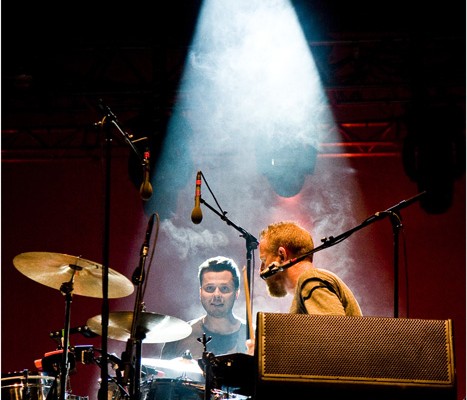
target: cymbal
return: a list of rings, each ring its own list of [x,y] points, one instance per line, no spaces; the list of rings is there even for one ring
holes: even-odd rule
[[[147,343],[162,343],[180,340],[191,334],[192,328],[188,323],[174,317],[148,312],[142,312],[139,319],[139,323],[136,324],[136,334],[143,334],[142,340]],[[121,341],[126,341],[130,338],[133,319],[133,312],[119,311],[109,313],[108,334],[109,338]],[[101,314],[90,318],[87,322],[87,326],[95,333],[102,335],[102,329]]]
[[[202,374],[203,372],[199,366],[197,361],[193,359],[188,359],[181,357],[176,358],[168,360],[164,359],[142,358],[141,364],[145,366],[149,366],[158,369],[166,370],[166,369],[179,372],[193,373],[198,374]]]
[[[17,255],[13,260],[13,264],[21,273],[37,282],[50,287],[61,290],[62,284],[69,282],[73,276],[73,287],[72,294],[101,298],[103,297],[102,286],[103,267],[99,264],[79,257],[64,254],[45,252],[28,252]],[[108,298],[118,298],[125,297],[133,293],[134,287],[131,281],[123,275],[114,270],[108,268]]]

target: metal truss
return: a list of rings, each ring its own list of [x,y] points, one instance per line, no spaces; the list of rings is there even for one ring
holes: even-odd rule
[[[105,99],[126,128],[137,133],[164,135],[164,124],[170,116],[177,97],[182,96],[177,91],[187,51],[187,47],[169,47],[159,43],[128,43],[116,45],[102,43],[91,46],[71,46],[59,52],[47,54],[47,68],[43,67],[44,60],[31,55],[26,69],[8,66],[3,72],[2,119],[2,162],[74,157],[95,157],[100,151],[103,133],[98,128],[100,116],[96,106],[98,99]],[[405,117],[410,105],[416,102],[441,103],[465,108],[465,49],[464,38],[455,37],[416,39],[399,34],[395,36],[389,34],[379,38],[348,38],[342,35],[333,40],[322,42],[311,42],[310,46],[327,95],[327,105],[335,117],[335,126],[324,126],[324,139],[318,154],[322,157],[375,157],[398,156],[407,133]],[[115,146],[124,154],[124,142]]]

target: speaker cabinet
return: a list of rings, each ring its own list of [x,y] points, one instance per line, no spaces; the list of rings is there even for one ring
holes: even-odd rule
[[[456,390],[452,327],[452,320],[430,320],[399,318],[323,316],[317,315],[270,313],[258,312],[257,317],[255,360],[257,367],[255,391],[255,400],[321,399],[339,399],[350,396],[359,400],[424,400],[439,399],[456,400]]]

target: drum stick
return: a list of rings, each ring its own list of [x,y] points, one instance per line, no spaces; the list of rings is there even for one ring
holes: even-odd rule
[[[249,334],[251,339],[255,338],[254,337],[254,332],[252,322],[252,315],[251,308],[250,295],[247,272],[245,265],[243,268],[243,274],[244,286],[246,302],[246,310]]]

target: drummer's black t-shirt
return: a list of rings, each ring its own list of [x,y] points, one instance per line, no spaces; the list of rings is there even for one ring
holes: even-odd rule
[[[205,328],[202,322],[202,317],[188,322],[192,327],[192,333],[187,337],[181,340],[173,342],[167,342],[163,347],[161,353],[161,358],[166,359],[171,359],[183,356],[188,349],[194,359],[201,359],[204,349],[203,344],[197,338],[203,338],[203,333],[212,339],[206,344],[206,350],[216,356],[224,354],[243,353],[247,353],[246,343],[246,334],[247,330],[246,323],[243,321],[238,331],[228,334],[222,334],[211,332]]]

